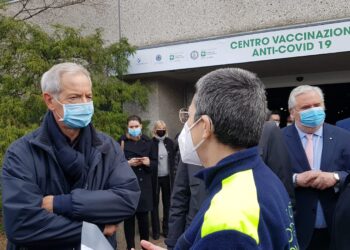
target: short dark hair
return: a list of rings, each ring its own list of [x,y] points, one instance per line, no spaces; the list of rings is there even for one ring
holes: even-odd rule
[[[127,120],[127,125],[128,125],[130,121],[138,121],[141,125],[142,123],[141,118],[139,116],[135,115],[132,115],[128,117]]]
[[[272,110],[270,116],[273,115],[277,115],[281,116],[280,112],[277,110]]]
[[[237,68],[226,68],[216,70],[202,77],[196,84],[196,91],[194,99],[194,104],[196,109],[195,120],[199,119],[201,115],[207,115],[211,118],[214,128],[214,133],[218,141],[233,148],[246,148],[258,145],[261,134],[263,125],[265,121],[267,110],[266,97],[264,85],[261,81],[255,74],[245,70]]]

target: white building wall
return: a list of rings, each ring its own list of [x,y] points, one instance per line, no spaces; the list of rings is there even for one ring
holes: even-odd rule
[[[140,46],[154,45],[179,41],[202,39],[209,37],[230,35],[241,32],[254,31],[267,28],[284,26],[288,25],[309,23],[350,17],[350,6],[348,0],[276,0],[272,1],[260,0],[175,0],[168,1],[150,0],[125,0],[121,2],[121,34],[129,39],[131,43]]]
[[[117,42],[120,36],[127,37],[130,43],[137,46],[155,46],[160,44],[199,39],[205,39],[210,37],[230,35],[241,32],[254,31],[269,28],[346,18],[350,17],[350,5],[347,0],[276,0],[272,1],[260,0],[167,0],[163,1],[155,0],[87,0],[84,4],[66,7],[62,9],[49,10],[29,20],[50,31],[50,25],[57,23],[78,28],[83,27],[84,34],[88,34],[98,28],[103,28],[106,42]],[[16,9],[20,7],[17,3],[11,3],[8,10],[9,14],[14,13]],[[31,0],[36,4],[42,0]]]

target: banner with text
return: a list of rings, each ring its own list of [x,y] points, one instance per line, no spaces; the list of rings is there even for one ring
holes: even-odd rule
[[[222,65],[248,62],[305,56],[350,51],[350,21],[342,21],[344,22],[330,23],[304,27],[270,31],[252,34],[202,41],[137,50],[136,55],[129,57],[130,65],[128,70],[128,74],[135,74],[166,71],[173,70]]]

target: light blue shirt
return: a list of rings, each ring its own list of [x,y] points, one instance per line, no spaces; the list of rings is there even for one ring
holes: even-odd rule
[[[322,126],[314,133],[313,134],[313,166],[311,166],[312,170],[317,171],[319,171],[321,166],[321,161],[323,146],[323,126]],[[315,228],[326,228],[327,226],[325,219],[323,210],[319,201],[318,200],[316,218],[315,224]],[[304,149],[304,151],[307,143],[307,139],[306,135],[308,135],[302,131],[295,125],[295,126],[297,130]]]

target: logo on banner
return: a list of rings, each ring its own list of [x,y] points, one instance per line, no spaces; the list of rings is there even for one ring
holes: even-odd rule
[[[196,60],[199,56],[199,55],[198,51],[194,50],[195,51],[192,51],[190,55],[191,59]]]
[[[158,62],[162,60],[162,56],[159,54],[157,55],[156,56],[156,61],[158,61]]]

